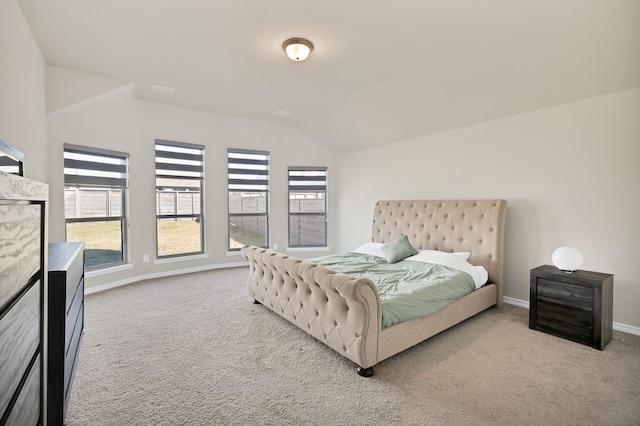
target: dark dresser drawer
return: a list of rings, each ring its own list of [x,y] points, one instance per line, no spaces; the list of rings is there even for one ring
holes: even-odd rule
[[[612,338],[613,275],[579,270],[570,274],[560,270],[553,266],[546,265],[530,270],[530,304],[529,327],[538,330],[594,347],[602,350]]]
[[[70,387],[71,379],[75,369],[75,364],[77,359],[77,355],[79,351],[79,344],[83,329],[83,303],[80,308],[79,314],[75,322],[70,344],[65,355],[65,359],[64,363],[65,369],[65,388]]]
[[[75,295],[70,306],[67,311],[66,317],[65,338],[65,351],[68,351],[72,336],[78,322],[78,319],[84,299],[84,279],[82,278],[75,291]],[[83,316],[81,314],[80,319],[80,324],[82,327],[82,320]]]
[[[35,360],[13,408],[10,415],[7,419],[6,426],[14,426],[37,425],[40,415],[39,411],[32,408],[39,406],[40,396],[40,383],[41,367],[40,356],[38,355]]]
[[[66,307],[67,311],[70,309],[79,288],[84,276],[84,255],[77,255],[71,257],[66,274]]]
[[[0,312],[7,307],[30,280],[41,268],[41,258],[40,254],[41,246],[41,233],[40,228],[41,206],[36,204],[10,204],[4,205],[0,203],[1,230],[0,235]]]
[[[27,371],[30,363],[38,349],[40,341],[40,286],[38,281],[24,294],[18,299],[12,309],[4,315],[0,321],[0,350],[2,357],[0,365],[0,413],[4,413],[9,404],[13,394],[18,388],[23,376]]]

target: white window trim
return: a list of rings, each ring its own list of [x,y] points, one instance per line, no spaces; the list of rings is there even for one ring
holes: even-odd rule
[[[188,261],[201,259],[205,259],[209,257],[208,252],[203,254],[191,255],[183,255],[171,257],[156,259],[152,262],[155,264],[159,264],[172,263]]]

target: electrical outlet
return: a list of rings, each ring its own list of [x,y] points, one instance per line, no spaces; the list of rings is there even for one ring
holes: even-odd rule
[[[149,256],[147,255],[143,255],[143,262],[145,263],[149,262]]]
[[[276,243],[273,244],[273,249],[276,250],[278,249],[278,244]]]

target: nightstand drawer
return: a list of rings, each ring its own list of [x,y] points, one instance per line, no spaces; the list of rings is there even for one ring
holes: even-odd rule
[[[593,338],[593,316],[591,311],[587,311],[577,310],[567,306],[550,302],[546,302],[539,299],[537,305],[537,315],[535,325],[535,329],[546,332],[581,343],[591,345]]]
[[[593,292],[592,288],[557,282],[542,279],[538,279],[537,284],[537,291],[538,299],[542,300],[546,299],[551,300],[555,303],[564,305],[575,308],[591,311],[593,308]]]

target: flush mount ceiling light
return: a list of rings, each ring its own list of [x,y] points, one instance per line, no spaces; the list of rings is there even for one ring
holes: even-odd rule
[[[294,61],[301,61],[305,60],[313,49],[313,44],[309,41],[305,39],[301,38],[290,38],[284,42],[282,46],[286,53],[289,58]]]

